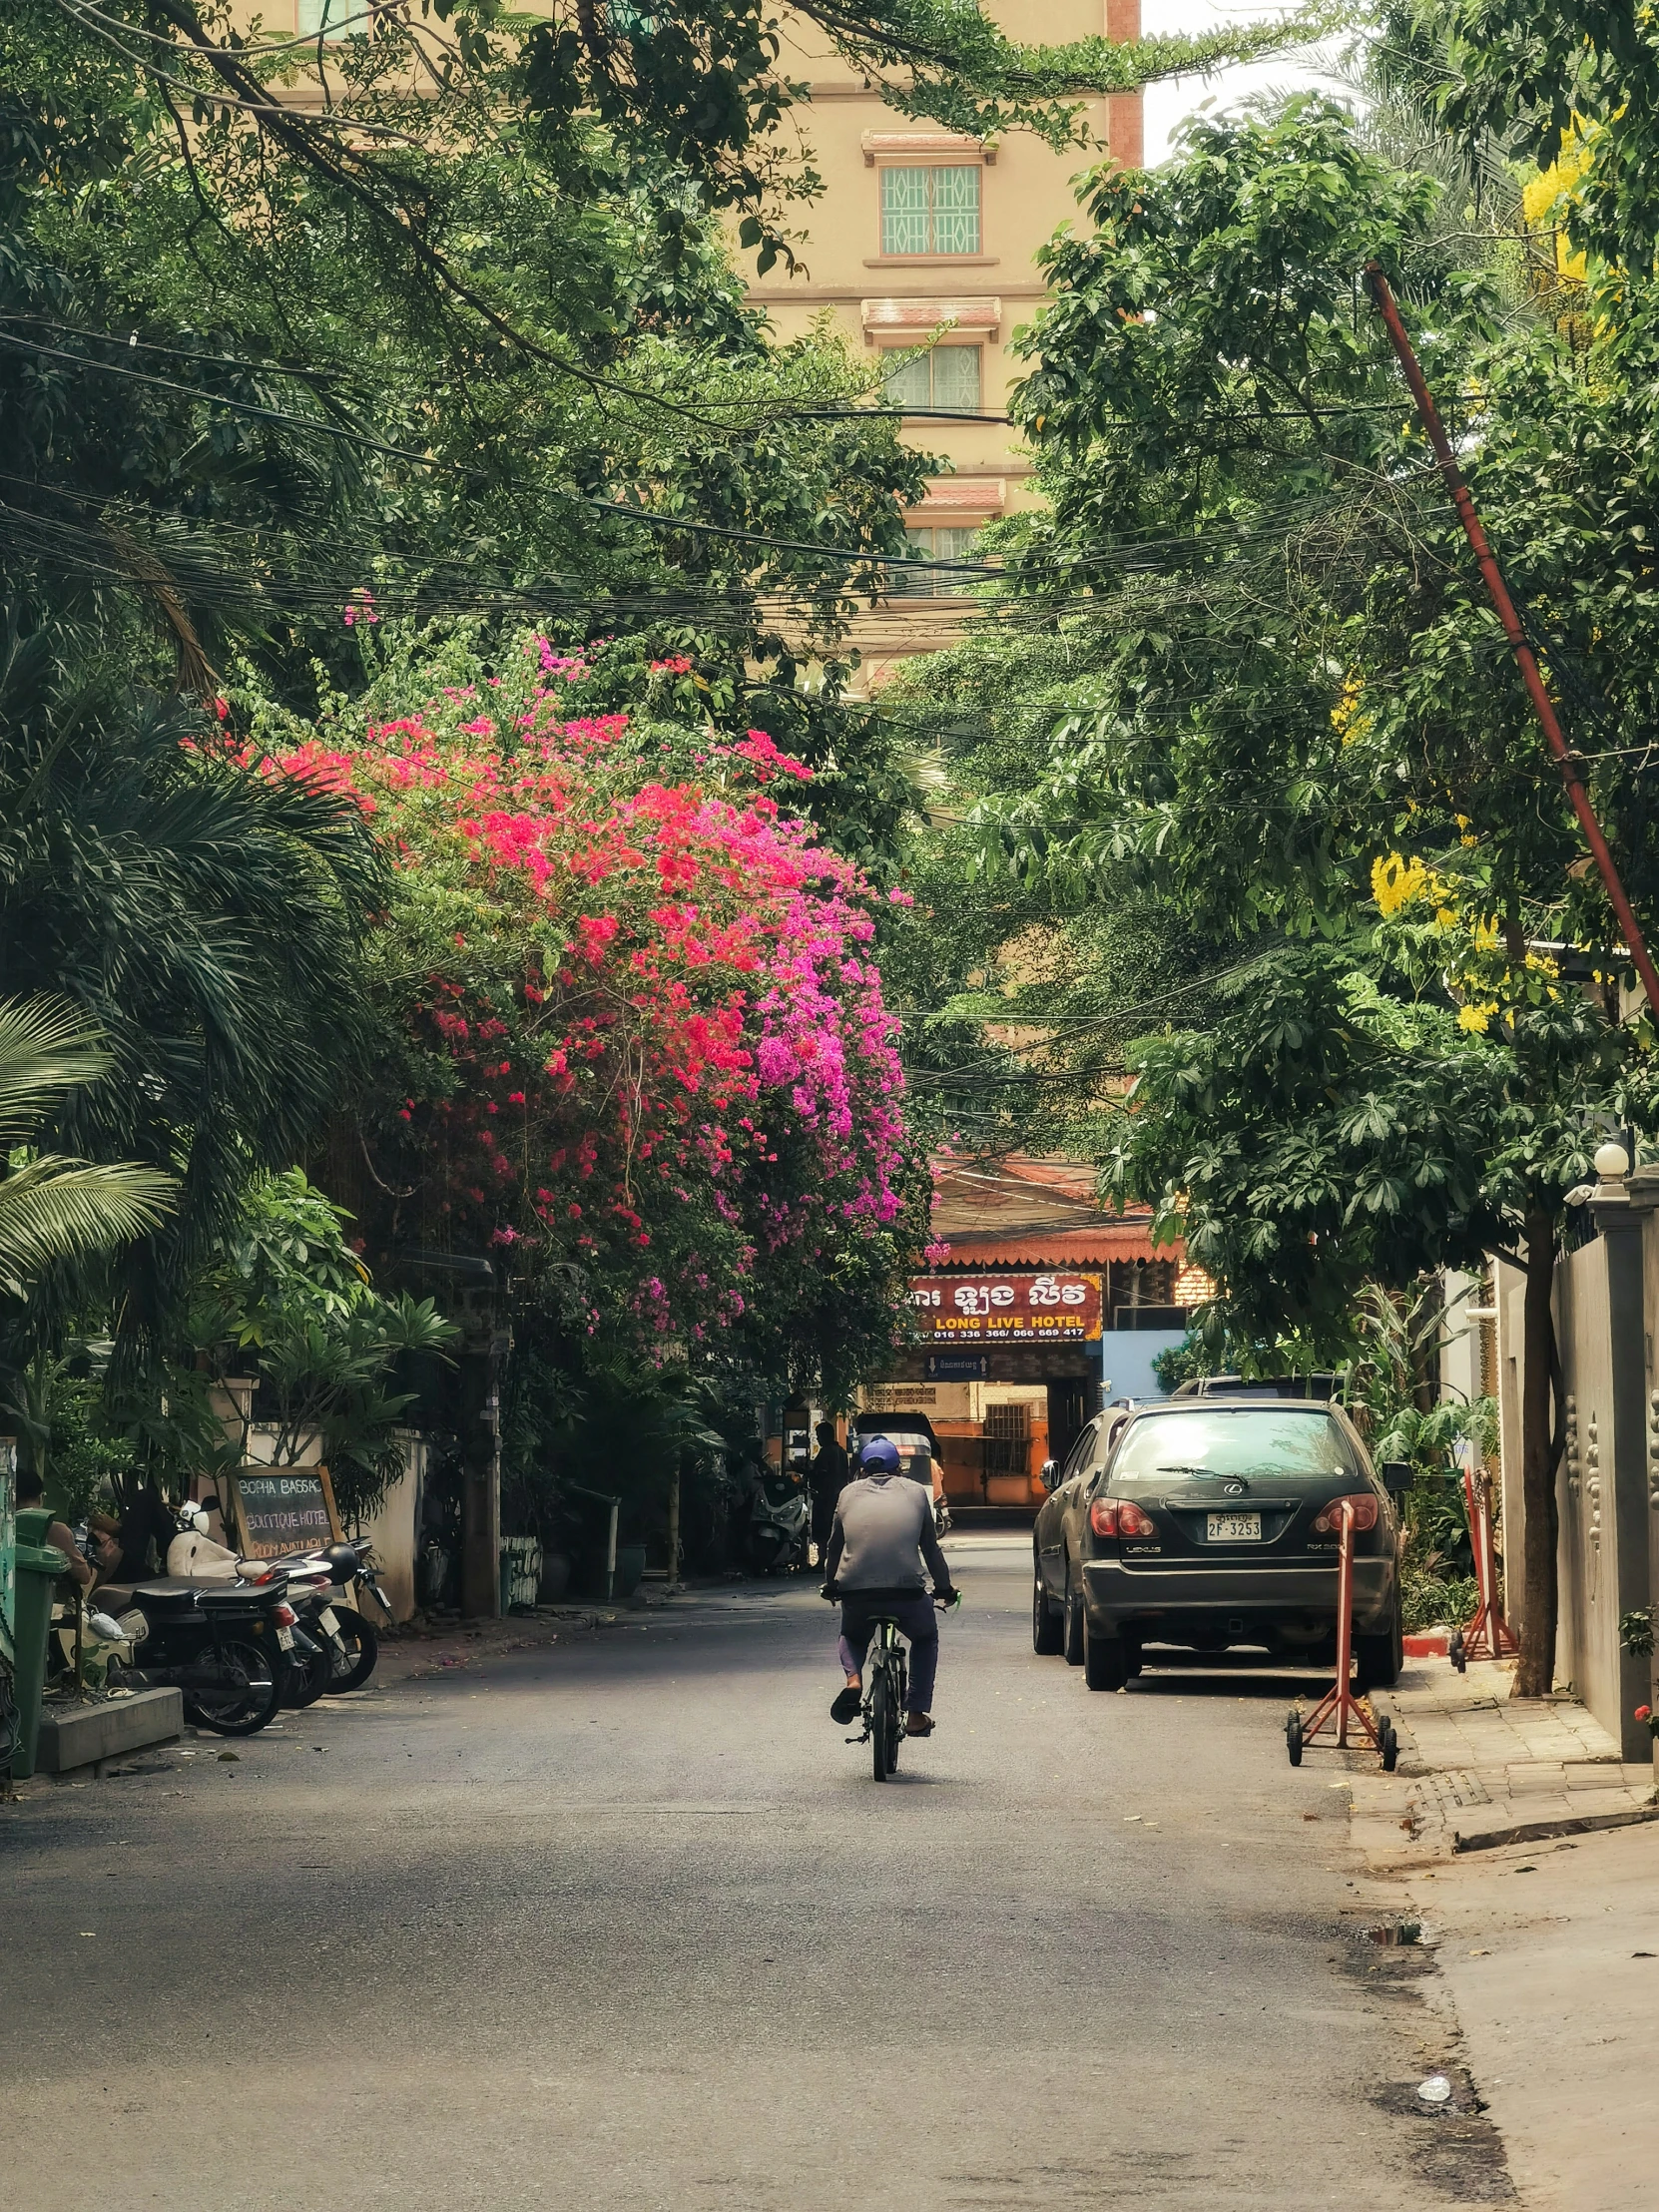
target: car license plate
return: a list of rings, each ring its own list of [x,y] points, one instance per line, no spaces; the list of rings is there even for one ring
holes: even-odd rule
[[[293,1634],[290,1628],[279,1626],[277,1630],[278,1647],[285,1651],[293,1649]]]
[[[324,1631],[331,1636],[338,1632],[338,1620],[331,1607],[323,1609],[319,1615],[319,1622]]]
[[[1207,1533],[1209,1541],[1261,1541],[1261,1515],[1259,1511],[1236,1511],[1232,1512],[1211,1512],[1207,1517]]]

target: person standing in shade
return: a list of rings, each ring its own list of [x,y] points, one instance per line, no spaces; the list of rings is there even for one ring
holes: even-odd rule
[[[819,1423],[816,1432],[820,1448],[809,1469],[812,1512],[811,1532],[820,1565],[824,1562],[838,1500],[850,1477],[849,1455],[838,1441],[833,1421],[824,1420]]]
[[[94,1579],[93,1569],[77,1544],[73,1533],[66,1523],[55,1517],[49,1522],[44,1541],[64,1553],[67,1563],[67,1574],[58,1579],[65,1595],[70,1584],[86,1590]],[[31,1469],[19,1470],[16,1479],[16,1503],[19,1509],[40,1508],[44,1506],[44,1485],[41,1476]]]

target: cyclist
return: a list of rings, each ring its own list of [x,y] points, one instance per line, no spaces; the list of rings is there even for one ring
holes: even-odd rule
[[[862,1700],[861,1667],[877,1617],[892,1617],[912,1648],[906,1733],[913,1737],[932,1733],[930,1707],[938,1656],[938,1630],[933,1607],[958,1602],[935,1534],[930,1490],[901,1476],[899,1452],[887,1436],[873,1436],[859,1453],[860,1474],[839,1495],[826,1557],[826,1594],[842,1600],[839,1653],[846,1684],[830,1707],[831,1718],[843,1725],[857,1716]],[[859,1592],[882,1594],[878,1608]],[[926,1574],[932,1578],[932,1596],[927,1593]],[[904,1593],[895,1604],[889,1593]]]

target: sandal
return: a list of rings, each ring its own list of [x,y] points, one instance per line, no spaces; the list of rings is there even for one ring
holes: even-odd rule
[[[830,1710],[831,1719],[837,1724],[844,1725],[857,1716],[861,1707],[862,1693],[860,1687],[846,1686],[835,1698]]]
[[[935,1725],[930,1715],[911,1713],[906,1715],[905,1732],[909,1738],[924,1737],[932,1733]]]

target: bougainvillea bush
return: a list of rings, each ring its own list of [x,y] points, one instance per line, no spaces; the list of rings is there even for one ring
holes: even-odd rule
[[[679,662],[649,670],[640,712],[583,713],[594,658],[530,632],[485,664],[466,640],[382,666],[368,694],[309,732],[262,716],[254,750],[266,770],[349,793],[370,816],[395,859],[395,893],[376,953],[387,1046],[360,1103],[361,1142],[377,1201],[363,1210],[388,1244],[491,1254],[525,1286],[558,1281],[587,1331],[626,1334],[667,1358],[727,1347],[774,1375],[824,1365],[828,1384],[890,1333],[895,1291],[923,1234],[925,1185],[906,1148],[895,1018],[884,1007],[873,951],[881,900],[849,862],[824,847],[795,811],[812,773],[757,729],[735,738],[658,717],[688,673]]]

